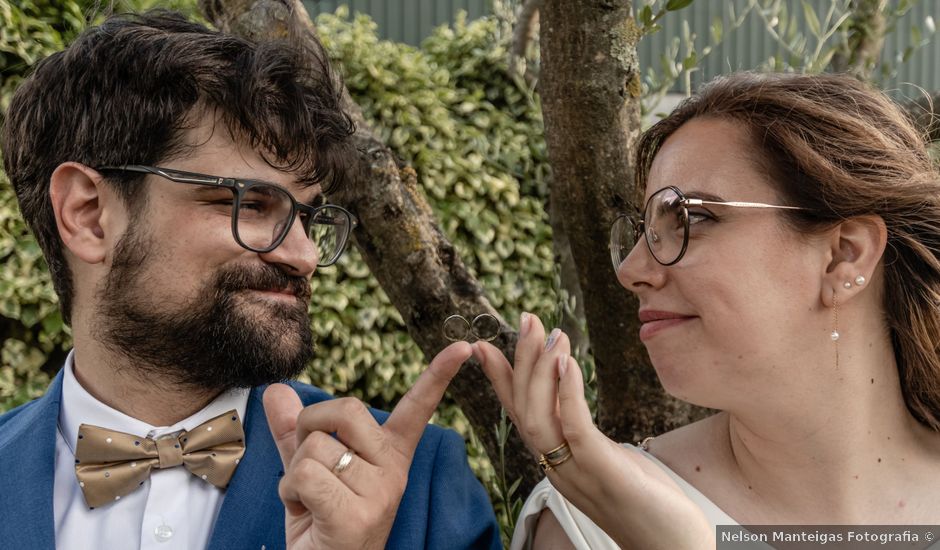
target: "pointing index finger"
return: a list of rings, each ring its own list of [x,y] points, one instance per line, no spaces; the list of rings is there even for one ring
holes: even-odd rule
[[[402,398],[382,427],[392,435],[392,439],[401,452],[411,458],[427,424],[443,396],[450,382],[459,371],[461,365],[472,355],[472,347],[466,342],[457,342],[448,346],[437,355],[411,388]]]

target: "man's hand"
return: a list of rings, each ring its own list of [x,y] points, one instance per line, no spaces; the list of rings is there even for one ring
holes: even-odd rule
[[[471,353],[471,346],[464,341],[449,346],[434,358],[429,367],[404,396],[383,425],[378,424],[361,401],[353,398],[343,398],[321,402],[304,408],[293,388],[282,384],[273,384],[264,393],[263,400],[268,422],[285,468],[285,474],[279,485],[279,494],[285,506],[286,540],[290,549],[361,549],[384,548],[406,485],[414,451],[430,418],[443,396],[448,384]],[[347,468],[339,472],[334,469],[347,449],[356,452]]]

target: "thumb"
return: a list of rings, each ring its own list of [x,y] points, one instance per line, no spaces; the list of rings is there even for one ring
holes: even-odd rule
[[[297,447],[295,435],[298,416],[303,409],[302,401],[292,387],[284,384],[276,383],[269,386],[263,394],[263,404],[269,427],[285,468],[289,466]]]

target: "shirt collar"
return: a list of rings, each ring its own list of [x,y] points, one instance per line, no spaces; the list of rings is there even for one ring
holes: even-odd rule
[[[89,424],[121,432],[147,437],[153,437],[182,430],[189,430],[208,420],[233,409],[237,410],[240,420],[244,420],[250,388],[237,388],[223,392],[201,410],[186,418],[170,426],[155,426],[127,415],[103,403],[89,393],[78,381],[74,374],[74,348],[67,356],[63,369],[62,396],[58,422],[59,428],[66,443],[74,454],[80,424]]]

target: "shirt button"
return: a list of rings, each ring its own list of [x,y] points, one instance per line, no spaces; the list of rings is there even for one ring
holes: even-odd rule
[[[155,528],[154,533],[155,538],[157,542],[165,542],[170,540],[173,535],[173,528],[165,523]]]

